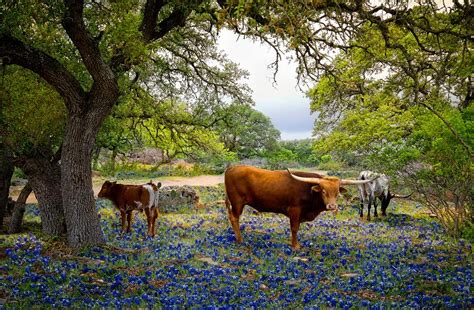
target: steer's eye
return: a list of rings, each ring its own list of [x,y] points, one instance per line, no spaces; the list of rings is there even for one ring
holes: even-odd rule
[[[323,189],[322,192],[322,194],[326,195],[325,194],[327,193],[326,190]]]

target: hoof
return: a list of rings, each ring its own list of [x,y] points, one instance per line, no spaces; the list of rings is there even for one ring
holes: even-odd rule
[[[300,250],[301,249],[301,245],[299,243],[295,245],[292,245],[292,249],[296,251]]]

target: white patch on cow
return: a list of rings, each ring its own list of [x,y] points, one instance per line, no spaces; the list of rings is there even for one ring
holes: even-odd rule
[[[135,208],[139,210],[143,209],[143,205],[142,202],[138,201],[134,201],[135,205]]]
[[[148,208],[151,208],[158,207],[158,197],[159,199],[158,191],[154,191],[152,186],[150,184],[146,184],[142,186],[147,189],[149,194],[150,194],[150,199],[148,202]]]

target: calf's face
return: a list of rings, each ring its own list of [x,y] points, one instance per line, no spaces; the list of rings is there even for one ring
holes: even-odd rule
[[[98,197],[101,198],[108,198],[111,196],[112,192],[112,187],[117,183],[115,182],[105,181],[105,183],[103,184],[101,189],[99,193],[98,192]]]

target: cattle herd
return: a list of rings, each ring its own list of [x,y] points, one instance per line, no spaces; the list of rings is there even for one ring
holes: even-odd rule
[[[237,165],[229,167],[225,173],[224,179],[226,196],[225,204],[230,222],[238,244],[243,241],[240,230],[239,219],[245,206],[250,206],[260,212],[269,212],[283,214],[289,218],[291,233],[291,246],[295,249],[300,248],[297,237],[300,223],[313,220],[323,211],[338,212],[338,206],[336,201],[339,194],[347,191],[342,185],[358,185],[360,204],[360,216],[363,217],[364,203],[368,206],[367,220],[370,220],[370,210],[373,203],[375,218],[377,214],[377,198],[381,203],[382,216],[385,216],[388,205],[392,198],[406,198],[411,195],[403,196],[390,193],[388,176],[367,171],[362,171],[357,180],[342,179],[332,176],[326,176],[311,172],[292,172],[288,170],[271,171],[250,166]],[[155,236],[155,223],[158,216],[159,190],[161,183],[156,184],[151,181],[143,185],[126,185],[105,181],[97,197],[109,199],[119,209],[121,216],[122,232],[130,232],[133,210],[145,211],[147,219],[149,236]]]

